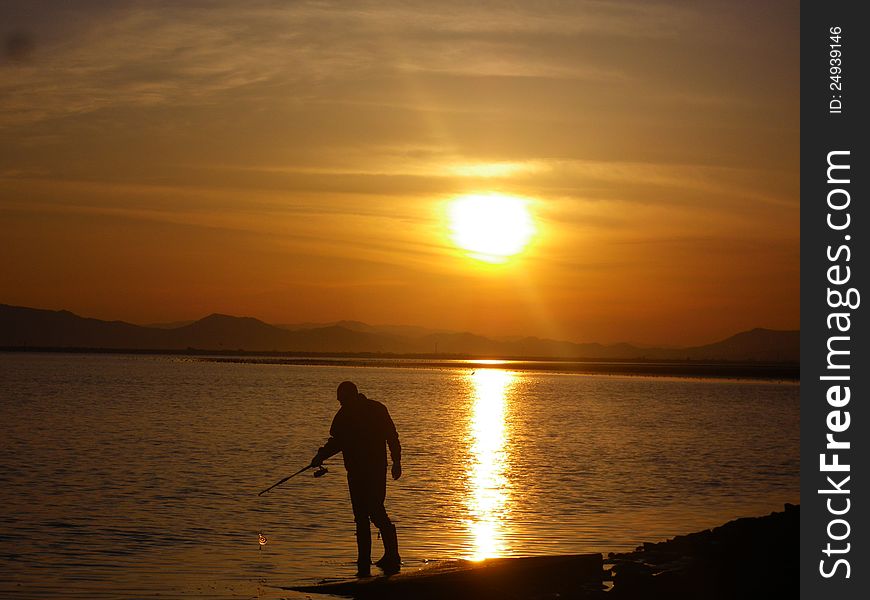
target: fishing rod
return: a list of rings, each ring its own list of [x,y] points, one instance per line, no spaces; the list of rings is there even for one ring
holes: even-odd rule
[[[265,489],[258,493],[258,496],[261,496],[265,493],[281,485],[287,481],[300,474],[314,467],[316,465],[309,465],[304,467],[298,471],[282,479],[268,488]],[[323,465],[319,465],[317,470],[314,474],[315,477],[320,477],[326,474],[329,471]]]

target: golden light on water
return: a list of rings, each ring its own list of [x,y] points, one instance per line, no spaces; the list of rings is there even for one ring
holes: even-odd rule
[[[509,452],[506,442],[506,415],[509,389],[516,377],[510,372],[492,369],[481,369],[469,375],[474,393],[469,433],[471,460],[469,470],[470,491],[468,496],[469,530],[472,536],[473,546],[470,558],[476,560],[499,556],[504,552],[504,535],[509,507],[508,481],[507,476]]]
[[[452,201],[448,209],[451,238],[456,245],[467,252],[470,257],[489,263],[504,263],[511,257],[517,255],[528,245],[536,230],[527,201],[520,198],[494,193],[464,196]]]

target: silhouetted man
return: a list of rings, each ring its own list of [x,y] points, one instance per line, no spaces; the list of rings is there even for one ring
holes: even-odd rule
[[[370,576],[371,554],[371,534],[369,519],[379,530],[384,544],[385,554],[376,564],[388,573],[398,572],[401,565],[396,530],[385,511],[387,457],[385,446],[389,446],[392,462],[392,477],[397,480],[401,475],[401,447],[395,426],[386,407],[358,392],[356,385],[348,380],[338,385],[337,398],[341,406],[334,418],[330,430],[330,438],[319,450],[311,462],[311,466],[319,466],[323,461],[339,452],[343,453],[356,529],[358,556],[358,576]]]

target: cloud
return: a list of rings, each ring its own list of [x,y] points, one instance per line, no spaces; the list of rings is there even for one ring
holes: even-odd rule
[[[70,266],[70,245],[90,250],[76,259],[97,278],[123,260],[152,274],[147,289],[161,285],[161,270],[179,256],[171,289],[190,276],[189,295],[219,280],[222,290],[269,285],[288,274],[314,280],[377,275],[378,281],[414,281],[430,297],[452,300],[453,288],[433,273],[468,277],[462,292],[472,297],[480,276],[446,243],[439,207],[456,195],[494,191],[531,198],[543,232],[527,252],[543,299],[564,304],[553,320],[576,319],[576,297],[582,287],[619,321],[620,293],[667,294],[657,280],[679,280],[688,293],[693,281],[720,278],[719,288],[741,287],[737,294],[750,298],[744,271],[757,281],[794,282],[798,234],[799,73],[797,48],[799,16],[795,3],[598,1],[484,2],[367,1],[361,2],[45,0],[40,2],[10,0],[0,5],[0,40],[7,40],[0,77],[0,209],[20,226],[3,223],[21,242],[15,249],[25,262],[6,262],[41,291],[39,260],[61,277]],[[235,265],[231,276],[210,266],[217,255]],[[42,259],[25,257],[36,246]]]
[[[8,126],[126,106],[146,108],[157,105],[209,105],[229,91],[252,90],[254,95],[282,94],[303,99],[318,99],[320,82],[384,75],[435,73],[480,77],[525,77],[617,82],[638,76],[623,59],[644,41],[690,35],[703,14],[688,6],[634,2],[548,2],[528,4],[407,3],[257,2],[153,2],[79,2],[74,7],[53,3],[24,21],[38,35],[45,33],[38,60],[19,71],[14,81],[0,82],[0,124]],[[12,35],[14,55],[25,56],[30,38]],[[56,23],[68,19],[66,28]]]

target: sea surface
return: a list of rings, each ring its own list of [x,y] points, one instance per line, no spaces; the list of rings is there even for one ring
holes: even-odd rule
[[[259,498],[256,493],[307,464],[326,436],[337,405],[334,388],[344,379],[354,380],[366,395],[387,404],[402,439],[404,476],[388,484],[387,509],[397,526],[405,569],[418,568],[433,560],[613,551],[717,525],[735,517],[762,515],[799,501],[799,383],[777,381],[576,374],[511,369],[509,365],[469,363],[450,366],[379,367],[343,361],[337,365],[232,363],[178,356],[0,353],[0,596],[11,598],[303,598],[277,586],[351,576],[355,568],[354,526],[340,456],[328,461],[329,474],[317,479],[305,473]],[[380,542],[374,534],[374,557],[381,556]]]

